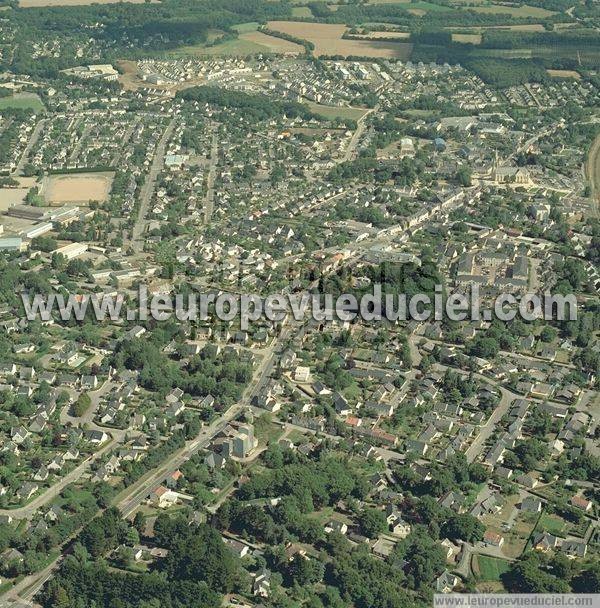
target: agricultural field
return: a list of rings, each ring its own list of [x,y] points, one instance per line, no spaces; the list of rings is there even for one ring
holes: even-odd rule
[[[169,56],[173,57],[192,56],[243,56],[262,53],[270,53],[269,48],[261,44],[244,39],[243,35],[236,39],[231,39],[212,46],[207,46],[203,44],[190,46],[184,46],[169,52]]]
[[[42,184],[41,193],[45,200],[48,204],[67,203],[88,203],[92,201],[104,202],[108,199],[114,175],[108,171],[104,173],[89,173],[53,175],[47,176]]]
[[[410,2],[410,8],[407,8],[408,12],[414,13],[419,12],[427,13],[430,12],[442,12],[450,10],[449,7],[432,3],[423,0],[416,2]]]
[[[535,24],[506,25],[490,26],[477,26],[461,27],[459,32],[453,32],[453,35],[458,34],[482,34],[488,30],[504,30],[528,32],[542,32],[546,31],[543,25],[539,23]],[[444,29],[452,30],[456,27],[448,27]]]
[[[315,46],[314,53],[317,57],[326,55],[359,56],[382,58],[388,58],[409,59],[412,48],[411,44],[398,42],[351,40],[341,38],[347,29],[345,25],[331,24],[311,23],[309,29],[305,22],[283,21],[272,21],[267,24],[270,29],[312,42]]]
[[[304,48],[302,45],[258,31],[250,31],[240,35],[240,39],[252,44],[256,44],[265,47],[268,52],[279,54],[299,54],[304,53]]]
[[[557,14],[552,11],[538,7],[534,7],[526,5],[505,6],[507,5],[490,4],[490,5],[471,7],[471,10],[481,13],[490,14],[504,14],[519,18],[523,17],[544,18]]]
[[[548,75],[554,78],[563,78],[570,79],[581,80],[581,75],[577,71],[573,70],[558,70],[548,69],[547,71]]]
[[[120,2],[122,1],[130,3],[139,4],[146,2],[146,0],[19,0],[19,6],[23,8],[55,7],[56,6],[82,6],[94,4],[110,4]],[[159,0],[149,0],[152,2],[156,2]]]
[[[509,561],[483,555],[475,555],[473,561],[473,569],[483,581],[499,581],[502,574],[508,570],[510,566]]]
[[[454,42],[475,44],[476,45],[481,44],[482,39],[482,35],[479,34],[452,33],[452,41]]]
[[[253,22],[234,27],[240,35],[235,39],[229,39],[217,44],[201,44],[185,46],[169,51],[168,55],[172,57],[197,56],[244,56],[256,54],[300,54],[305,51],[302,45],[260,32],[258,23]]]
[[[309,7],[303,6],[299,6],[301,7],[293,7],[292,12],[292,16],[295,17],[306,18],[310,18],[314,15],[312,15],[312,12]]]
[[[375,38],[384,40],[387,39],[410,39],[410,32],[383,31],[372,31],[367,33],[361,34],[352,34],[353,39],[358,39],[363,38],[370,39]]]
[[[249,22],[236,25],[231,28],[241,34],[258,30],[261,25],[257,22]]]

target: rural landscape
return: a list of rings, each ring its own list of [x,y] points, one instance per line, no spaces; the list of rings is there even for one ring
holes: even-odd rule
[[[0,608],[418,608],[465,605],[494,606],[501,593],[577,606],[600,599],[600,2],[587,0],[0,0]]]

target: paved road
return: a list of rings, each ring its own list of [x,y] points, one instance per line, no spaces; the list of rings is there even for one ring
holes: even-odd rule
[[[11,589],[9,593],[0,601],[0,608],[10,608],[14,606],[13,602],[19,599],[27,601],[31,601],[53,575],[62,559],[61,555],[43,570],[37,573],[27,576]]]
[[[276,352],[278,347],[286,341],[290,335],[292,327],[284,325],[280,335],[268,348],[264,349],[264,356],[254,373],[253,378],[244,392],[242,399],[206,428],[194,439],[188,442],[185,447],[180,450],[159,467],[148,477],[143,478],[129,488],[126,494],[117,505],[125,518],[131,515],[148,496],[151,491],[199,450],[209,444],[211,439],[242,412],[244,408],[248,406],[252,398],[259,390],[273,369],[277,359]],[[62,561],[63,554],[42,571],[30,575],[6,592],[0,601],[0,608],[11,607],[11,600],[33,598],[51,577]],[[96,458],[107,449],[113,445],[107,446],[95,455]],[[34,508],[31,504],[25,509]]]
[[[214,206],[214,188],[216,173],[216,167],[218,159],[218,131],[214,130],[212,138],[211,153],[209,165],[209,169],[207,179],[207,189],[204,201],[204,223],[209,224],[212,218]]]
[[[201,449],[206,447],[215,435],[221,431],[242,412],[243,406],[238,403],[230,408],[227,412],[212,424],[204,429],[195,439],[187,442],[185,447],[178,451],[148,477],[144,477],[138,482],[131,486],[126,496],[117,505],[125,518],[131,515],[151,493],[153,489],[162,483],[166,478],[180,467],[192,456]]]
[[[92,424],[95,415],[100,405],[102,398],[106,396],[117,384],[106,380],[101,386],[94,391],[88,392],[91,402],[90,406],[85,414],[80,417],[73,416],[69,413],[71,409],[71,405],[67,404],[60,413],[60,422],[64,425],[68,423],[78,426],[82,426],[86,424]],[[74,391],[69,391],[75,399],[78,394],[78,392]]]
[[[481,426],[479,433],[474,440],[465,453],[468,462],[470,463],[476,460],[483,450],[486,442],[497,429],[497,426],[502,417],[508,412],[511,404],[518,396],[504,388],[499,386],[501,393],[501,397],[500,401],[484,425]]]
[[[85,460],[72,471],[68,474],[64,476],[56,483],[40,494],[25,506],[19,508],[9,509],[0,509],[0,515],[10,515],[14,518],[27,518],[34,514],[39,508],[50,502],[59,495],[62,490],[68,485],[77,481],[85,472],[89,470],[90,466],[107,452],[115,447],[115,443],[119,441],[120,433],[118,437],[114,437],[99,450]],[[111,430],[111,433],[115,432]]]
[[[149,171],[140,193],[140,203],[137,218],[131,233],[132,247],[137,254],[143,250],[143,242],[142,238],[146,222],[145,220],[155,187],[157,178],[163,167],[167,144],[175,126],[175,120],[173,117],[167,126],[157,146],[151,167]]]
[[[224,429],[228,423],[237,418],[245,407],[249,406],[252,398],[259,390],[272,371],[276,361],[275,351],[279,345],[285,342],[290,334],[292,327],[284,327],[279,337],[265,350],[265,354],[254,374],[240,401],[231,407],[210,425],[201,431],[197,437],[187,443],[185,447],[174,454],[151,475],[143,478],[128,489],[127,494],[117,505],[125,517],[131,515],[149,495],[156,486],[161,484],[167,477],[178,469],[191,457],[200,450],[208,446],[214,436]]]
[[[33,131],[24,151],[12,175],[21,175],[24,167],[29,157],[30,152],[33,147],[37,142],[45,126],[49,119],[41,119],[37,124]]]
[[[366,112],[357,122],[357,128],[353,135],[345,152],[340,161],[341,162],[346,162],[352,159],[355,150],[366,127],[365,121],[366,117],[372,113],[377,111],[378,107],[379,106]]]

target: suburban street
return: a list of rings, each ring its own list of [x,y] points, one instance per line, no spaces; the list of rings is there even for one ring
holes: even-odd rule
[[[124,431],[117,431],[111,430],[110,433],[114,434],[113,438],[109,441],[96,452],[90,456],[69,473],[59,478],[57,482],[38,495],[23,507],[8,509],[0,509],[0,515],[9,515],[15,518],[28,518],[40,508],[47,504],[56,498],[66,486],[78,481],[85,473],[89,471],[92,464],[102,458],[102,456],[114,448],[124,435]]]
[[[212,217],[214,206],[214,189],[216,174],[216,169],[218,158],[218,127],[215,125],[212,135],[211,154],[210,152],[209,166],[206,183],[206,194],[204,200],[204,224],[210,224]]]
[[[23,169],[29,157],[30,152],[35,145],[39,139],[47,123],[47,119],[41,119],[36,125],[30,137],[26,147],[14,171],[14,175],[18,176],[22,175]]]
[[[134,225],[131,231],[131,245],[136,253],[143,251],[143,241],[141,238],[144,232],[146,224],[146,218],[155,188],[157,178],[163,167],[167,144],[175,127],[176,123],[174,117],[166,127],[157,145],[152,163],[140,193],[138,214]]]

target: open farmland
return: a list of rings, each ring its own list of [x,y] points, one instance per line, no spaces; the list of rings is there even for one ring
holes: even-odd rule
[[[269,47],[244,39],[242,34],[239,38],[230,39],[218,44],[212,45],[200,44],[180,47],[169,51],[168,56],[175,58],[189,56],[244,56],[261,53],[269,53]]]
[[[258,23],[249,23],[238,27],[239,37],[232,39],[228,39],[220,43],[212,44],[203,43],[195,45],[184,46],[168,51],[168,57],[203,56],[246,56],[256,54],[299,54],[304,52],[304,47],[296,43],[266,34],[257,30]]]
[[[86,173],[67,175],[51,175],[46,177],[42,185],[41,193],[48,204],[63,203],[87,203],[90,201],[97,201],[102,202],[106,201],[110,192],[113,176],[109,171],[102,173]]]
[[[482,34],[486,31],[491,30],[507,30],[512,31],[535,32],[544,32],[545,30],[544,26],[540,23],[535,23],[533,24],[507,25],[489,26],[480,26],[462,27],[458,30],[453,32],[453,36],[475,34]],[[456,30],[456,27],[447,27],[446,30]]]
[[[548,75],[554,78],[563,78],[579,80],[581,79],[581,75],[576,71],[570,70],[547,69]]]
[[[488,14],[505,14],[514,17],[524,17],[543,18],[551,16],[556,13],[554,12],[543,8],[524,5],[518,5],[512,6],[492,4],[492,5],[470,7],[472,11]]]
[[[454,42],[475,44],[476,45],[481,44],[482,38],[482,34],[472,34],[456,33],[452,33],[452,41]]]
[[[302,45],[257,31],[252,31],[240,34],[240,39],[244,40],[250,43],[257,44],[266,47],[271,53],[296,54],[304,53],[304,48]]]
[[[56,7],[54,6],[82,6],[94,4],[110,4],[120,2],[122,1],[130,3],[139,4],[146,2],[146,0],[19,0],[19,6],[23,8]],[[156,2],[159,0],[151,0],[151,2]]]
[[[404,39],[408,40],[410,37],[410,32],[389,31],[373,31],[368,33],[362,34],[352,34],[352,39],[372,39],[374,38],[383,40],[390,39]]]
[[[311,18],[312,16],[312,12],[309,7],[305,6],[301,6],[299,7],[294,7],[292,10],[292,16],[294,17],[307,18]]]
[[[270,29],[312,42],[315,46],[314,53],[316,57],[331,55],[372,57],[377,58],[388,58],[409,59],[412,48],[412,44],[383,41],[349,40],[341,38],[347,29],[345,25],[297,22],[291,21],[272,21],[267,24]]]

